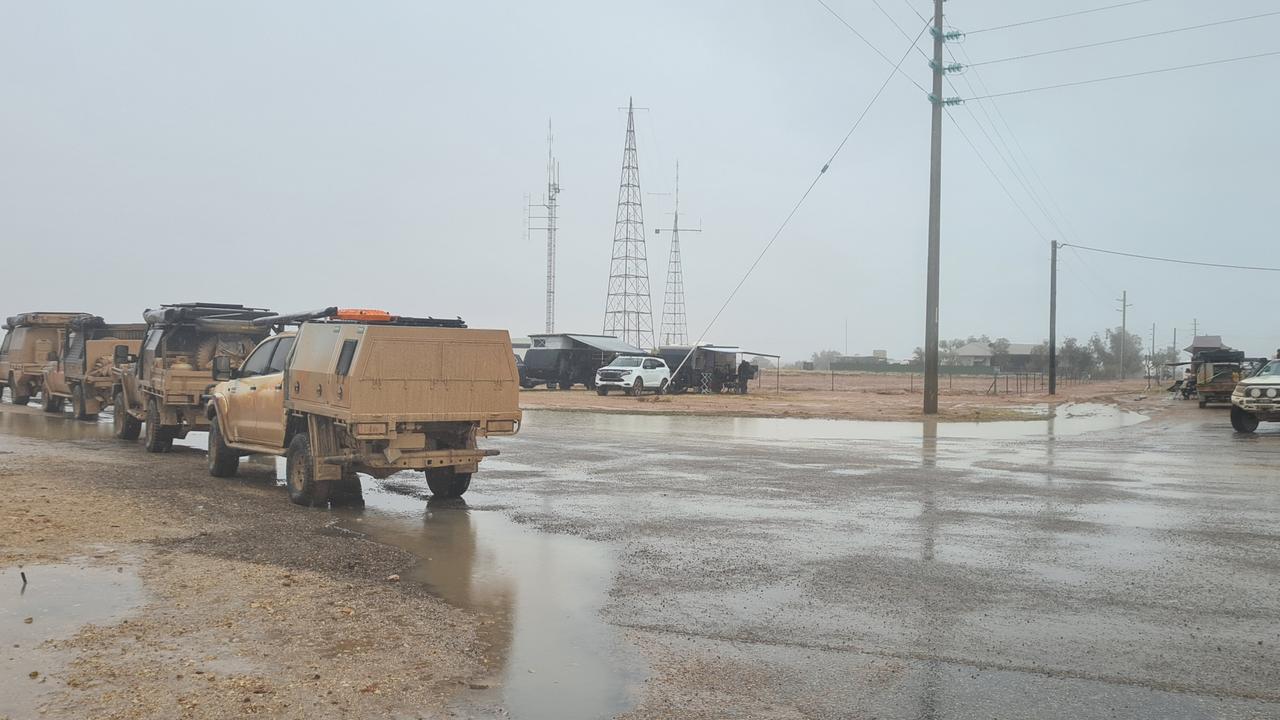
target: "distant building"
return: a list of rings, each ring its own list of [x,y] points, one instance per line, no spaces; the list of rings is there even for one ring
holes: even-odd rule
[[[985,343],[974,342],[964,345],[956,351],[954,365],[964,367],[993,367],[992,358],[994,353],[989,345]],[[1023,343],[1009,343],[1008,353],[999,370],[1006,371],[1017,371],[1026,369],[1032,362],[1033,352],[1038,345]]]
[[[874,369],[886,367],[888,363],[886,351],[874,351],[873,355],[867,356],[862,355],[844,356],[833,358],[830,362],[830,369],[834,371],[844,371]]]
[[[1223,344],[1221,336],[1215,335],[1198,335],[1193,338],[1192,344],[1184,349],[1193,356],[1202,351],[1229,350],[1233,349]]]

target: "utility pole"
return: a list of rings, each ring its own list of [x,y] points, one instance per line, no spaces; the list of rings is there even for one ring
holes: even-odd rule
[[[1173,330],[1173,341],[1172,345],[1175,353],[1175,362],[1180,361],[1181,351],[1177,347],[1177,330],[1176,326]]]
[[[1148,365],[1148,373],[1147,377],[1148,381],[1148,388],[1150,387],[1152,375],[1155,370],[1154,358],[1155,352],[1156,324],[1153,322],[1151,334],[1150,349]]]
[[[626,133],[615,224],[615,230],[602,334],[614,336],[638,348],[649,350],[656,348],[652,323],[651,301],[636,143],[633,102],[629,98]]]
[[[1056,356],[1056,290],[1057,268],[1057,253],[1059,245],[1058,241],[1051,241],[1051,265],[1049,330],[1048,355],[1049,378],[1048,395],[1056,395],[1056,371],[1057,367]]]
[[[931,112],[931,157],[928,238],[925,344],[925,363],[923,383],[923,414],[934,415],[938,412],[939,328],[940,221],[942,122],[943,43],[944,39],[943,14],[943,0],[934,0],[933,42]]]
[[[1127,291],[1122,291],[1122,298],[1116,300],[1122,305],[1119,309],[1122,314],[1122,329],[1119,346],[1119,380],[1125,380],[1125,348],[1127,344],[1127,308],[1132,306],[1127,301]]]

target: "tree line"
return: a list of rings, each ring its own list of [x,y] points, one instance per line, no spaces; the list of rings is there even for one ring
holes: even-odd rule
[[[1141,336],[1134,333],[1123,333],[1118,326],[1092,334],[1085,342],[1071,336],[1062,340],[1057,351],[1058,372],[1064,377],[1095,378],[1114,378],[1120,375],[1121,345],[1123,341],[1124,374],[1130,378],[1145,375],[1148,362],[1157,374],[1164,364],[1178,362],[1179,353],[1172,344],[1151,355]],[[972,336],[941,341],[939,345],[940,363],[945,366],[962,366],[966,362],[958,352],[965,346],[974,343],[985,345],[990,351],[989,365],[1003,372],[1048,372],[1048,341],[1043,341],[1033,348],[1029,356],[1014,356],[1009,353],[1011,342],[1003,336],[992,340],[988,335]],[[815,370],[828,371],[832,361],[844,355],[837,350],[824,350],[812,354],[810,361]],[[924,349],[917,346],[908,365],[922,368],[924,363]]]

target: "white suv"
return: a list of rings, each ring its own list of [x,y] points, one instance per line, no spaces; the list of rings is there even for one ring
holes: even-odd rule
[[[665,393],[670,381],[670,370],[663,359],[649,356],[619,356],[607,366],[596,370],[596,388],[599,395],[607,395],[610,389],[615,388],[623,390],[629,395],[638,395],[650,389],[659,394]]]

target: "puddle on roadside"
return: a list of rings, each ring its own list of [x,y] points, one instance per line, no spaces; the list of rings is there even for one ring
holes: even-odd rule
[[[97,421],[77,421],[68,414],[47,414],[32,405],[29,410],[5,405],[0,413],[0,434],[10,435],[25,438],[61,440],[109,439],[113,436],[109,417],[104,421],[101,415]]]
[[[1123,428],[1146,421],[1146,416],[1109,405],[1079,403],[1058,405],[1054,409],[1044,406],[1020,408],[1028,413],[1051,413],[1044,419],[1010,420],[967,422],[938,421],[934,422],[841,420],[806,418],[760,418],[650,414],[570,413],[542,410],[526,410],[526,425],[533,427],[544,414],[556,413],[555,425],[571,430],[578,427],[617,432],[647,433],[677,436],[708,435],[774,442],[781,440],[907,440],[920,438],[927,425],[931,436],[940,438],[1002,439],[1076,435],[1093,431]]]
[[[0,657],[0,717],[24,718],[38,716],[41,707],[63,686],[65,664],[71,659],[71,654],[42,645],[49,640],[70,638],[84,625],[115,623],[140,605],[143,599],[142,585],[132,559],[100,566],[89,559],[74,559],[66,563],[0,568]],[[26,573],[27,585],[23,586],[20,573]]]
[[[516,720],[583,720],[614,716],[629,709],[645,673],[641,659],[628,647],[617,629],[603,621],[600,613],[615,571],[615,560],[608,546],[572,536],[544,533],[522,527],[498,511],[475,510],[462,500],[435,502],[381,488],[378,483],[364,479],[366,507],[363,511],[335,511],[342,517],[339,526],[412,553],[419,562],[401,575],[404,581],[420,582],[449,604],[475,612],[481,617],[480,638],[492,663],[492,675],[475,681],[492,689],[464,690],[458,699],[459,711],[498,705]]]

